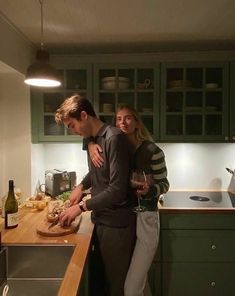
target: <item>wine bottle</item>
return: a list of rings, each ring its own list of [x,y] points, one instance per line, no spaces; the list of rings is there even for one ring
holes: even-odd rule
[[[9,189],[7,198],[5,204],[5,228],[9,229],[14,228],[18,226],[18,204],[15,197],[14,190],[14,182],[13,180],[9,180]]]

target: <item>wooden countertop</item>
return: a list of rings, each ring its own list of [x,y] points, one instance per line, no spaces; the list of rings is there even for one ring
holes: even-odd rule
[[[68,266],[58,294],[60,296],[77,295],[82,275],[89,249],[93,230],[93,225],[90,219],[90,212],[82,213],[82,220],[78,232],[73,234],[57,237],[44,237],[37,234],[36,229],[37,225],[45,218],[46,213],[46,209],[42,211],[36,211],[36,210],[25,207],[19,210],[19,227],[9,230],[4,229],[4,220],[0,217],[0,229],[2,228],[2,245],[17,244],[70,244],[76,245],[75,249]]]

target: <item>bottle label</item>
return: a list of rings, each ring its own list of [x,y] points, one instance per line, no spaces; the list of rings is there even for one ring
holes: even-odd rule
[[[18,225],[18,212],[16,213],[10,213],[12,214],[8,213],[7,216],[7,226],[10,227]],[[6,216],[6,213],[5,214]]]

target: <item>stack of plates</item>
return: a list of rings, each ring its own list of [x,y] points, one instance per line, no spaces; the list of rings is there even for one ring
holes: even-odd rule
[[[108,103],[105,103],[102,105],[103,109],[103,113],[112,113],[113,111],[113,105]]]
[[[218,88],[218,84],[216,83],[207,83],[206,86],[207,89],[214,89]]]
[[[108,90],[117,89],[115,88],[122,89],[128,89],[129,87],[129,79],[125,77],[118,77],[112,76],[110,77],[104,77],[102,80],[102,88]]]

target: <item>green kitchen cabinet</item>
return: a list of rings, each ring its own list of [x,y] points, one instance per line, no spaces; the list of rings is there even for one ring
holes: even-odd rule
[[[79,289],[77,293],[77,296],[88,296],[90,295],[89,286],[90,285],[89,280],[89,255],[88,258],[84,268]],[[90,254],[90,251],[89,252]]]
[[[162,295],[161,288],[162,275],[161,254],[161,240],[160,240],[156,254],[150,268],[148,275],[148,280],[151,291],[153,296],[160,296]]]
[[[233,212],[226,213],[218,211],[213,213],[209,212],[200,213],[194,211],[186,213],[161,213],[161,244],[162,248],[161,257],[161,273],[162,271],[161,282],[162,296],[177,296],[188,295],[192,296],[205,295],[214,295],[219,296],[232,295],[234,288],[232,283],[235,269],[235,220]]]
[[[235,62],[231,62],[230,65],[230,111],[229,115],[230,121],[230,137],[232,140],[233,143],[235,140]]]
[[[162,296],[180,296],[184,295],[197,296],[201,295],[210,296],[218,296],[233,295],[234,291],[234,286],[233,282],[234,280],[235,264],[230,262],[222,263],[214,263],[209,265],[202,263],[187,263],[182,262],[178,263],[165,263],[163,267],[163,276],[165,279],[163,282],[163,292]]]
[[[74,94],[78,93],[84,97],[91,99],[92,97],[92,66],[89,64],[80,64],[78,65],[68,66],[58,69],[63,84],[57,88],[33,88],[31,92],[32,139],[33,143],[42,142],[78,142],[82,140],[79,136],[72,134],[71,131],[62,125],[57,125],[54,118],[55,112],[64,99]]]
[[[229,134],[229,71],[228,63],[219,62],[209,63],[205,62],[201,63],[163,63],[161,71],[161,133],[161,141],[184,142],[226,142],[230,141]]]
[[[80,142],[81,138],[73,134],[64,127],[56,124],[54,118],[55,111],[63,100],[74,93],[78,93],[92,100],[97,114],[104,122],[113,123],[115,111],[119,105],[127,104],[133,106],[139,112],[144,123],[152,135],[154,140],[160,142],[235,142],[235,122],[234,118],[235,110],[235,82],[235,63],[219,62],[174,62],[120,63],[96,63],[92,62],[84,64],[78,63],[76,58],[67,60],[58,58],[55,65],[59,70],[63,82],[61,87],[52,89],[32,88],[31,102],[32,126],[32,139],[33,143],[42,142]]]
[[[159,97],[160,93],[159,64],[150,63],[144,64],[132,63],[134,64],[94,64],[94,89],[95,107],[98,114],[101,119],[106,122],[111,123],[113,122],[114,113],[118,106],[127,104],[135,108],[140,114],[143,121],[155,140],[159,138],[159,103],[160,105]]]

